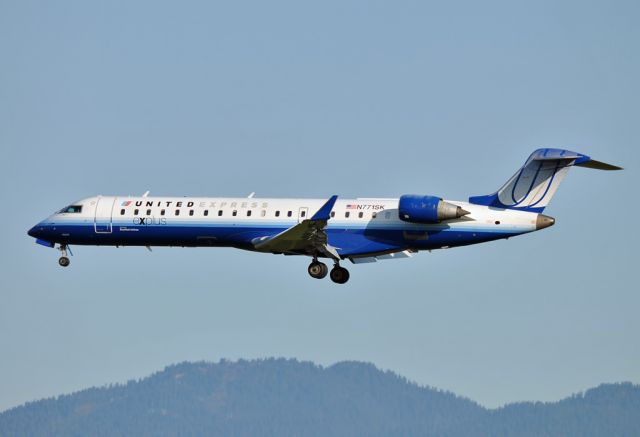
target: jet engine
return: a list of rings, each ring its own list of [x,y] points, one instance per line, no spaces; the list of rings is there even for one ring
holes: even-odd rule
[[[459,206],[443,201],[442,198],[426,195],[404,195],[400,197],[398,210],[400,219],[407,222],[416,223],[437,223],[448,220],[459,218],[470,213]]]

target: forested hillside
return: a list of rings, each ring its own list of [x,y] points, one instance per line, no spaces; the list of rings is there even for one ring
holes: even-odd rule
[[[640,436],[640,386],[627,383],[605,385],[554,403],[518,403],[494,410],[486,409],[470,400],[436,389],[418,386],[391,372],[383,372],[368,363],[343,362],[326,368],[309,363],[282,359],[210,363],[205,362],[176,364],[141,380],[85,390],[72,394],[34,402],[0,413],[0,436],[101,436],[161,436],[170,435],[193,436],[207,435],[218,436],[352,436],[357,435],[380,436],[402,435],[475,436],[499,435],[520,436]]]

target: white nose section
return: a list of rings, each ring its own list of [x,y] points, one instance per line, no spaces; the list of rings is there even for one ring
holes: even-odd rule
[[[551,226],[555,224],[555,219],[552,217],[542,214],[538,214],[536,221],[536,230],[538,230],[546,228]]]

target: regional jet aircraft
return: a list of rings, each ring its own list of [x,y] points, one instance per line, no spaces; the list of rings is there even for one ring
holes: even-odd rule
[[[571,166],[605,170],[618,170],[622,168],[594,160],[583,154],[561,149],[540,149],[533,152],[522,167],[494,194],[470,197],[467,201],[444,200],[434,195],[403,195],[399,198],[370,198],[338,199],[337,194],[325,199],[258,199],[251,195],[247,198],[150,197],[146,194],[140,197],[99,196],[83,199],[63,208],[27,231],[39,244],[60,250],[59,265],[65,267],[70,263],[67,253],[70,245],[151,246],[209,247],[230,247],[266,253],[310,256],[312,260],[307,271],[312,278],[321,279],[328,274],[333,282],[343,284],[349,280],[349,271],[339,263],[347,259],[355,264],[412,256],[419,251],[450,248],[512,237],[546,228],[554,224],[555,219],[542,213]],[[332,271],[319,259],[329,259],[333,264]]]

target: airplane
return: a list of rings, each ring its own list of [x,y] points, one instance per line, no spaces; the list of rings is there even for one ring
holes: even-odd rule
[[[153,197],[147,191],[142,197],[98,196],[86,198],[68,205],[31,228],[28,233],[37,243],[60,251],[59,265],[66,268],[70,263],[67,253],[70,245],[125,246],[143,246],[150,250],[152,246],[203,247],[229,247],[273,254],[302,255],[313,258],[307,270],[311,277],[321,279],[329,275],[333,283],[344,284],[349,280],[350,272],[339,263],[348,260],[355,264],[409,257],[420,251],[450,248],[508,238],[553,226],[555,219],[542,213],[570,168],[574,166],[605,170],[619,170],[623,168],[594,160],[586,155],[562,149],[543,148],[534,151],[519,170],[496,193],[471,197],[466,201],[445,200],[433,195],[403,195],[398,198],[370,198],[338,199],[337,194],[325,199],[296,199],[254,198],[253,193],[247,198]],[[334,265],[331,271],[320,259],[329,259]]]

